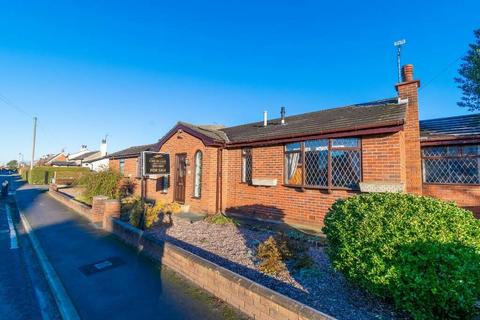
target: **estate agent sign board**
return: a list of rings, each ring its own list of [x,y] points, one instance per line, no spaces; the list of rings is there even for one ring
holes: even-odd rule
[[[170,163],[169,154],[157,152],[146,151],[142,153],[142,163],[143,175],[168,175],[170,172]]]

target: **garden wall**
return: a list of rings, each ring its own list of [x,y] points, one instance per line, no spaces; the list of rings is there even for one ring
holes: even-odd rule
[[[308,320],[335,319],[329,316],[248,279],[185,250],[167,242],[163,242],[118,219],[109,219],[103,227],[110,231],[124,242],[136,248],[145,254],[183,276],[210,293],[255,319],[264,320],[278,320],[282,319],[297,320]]]
[[[120,212],[120,204],[118,200],[107,200],[103,197],[94,197],[93,208],[83,204],[58,191],[57,186],[51,185],[48,193],[55,199],[86,217],[93,222],[100,217],[104,229],[112,233],[125,243],[138,249],[148,256],[183,276],[210,293],[257,320],[306,320],[335,319],[331,317],[235,273],[185,250],[167,242],[163,242],[118,219]]]

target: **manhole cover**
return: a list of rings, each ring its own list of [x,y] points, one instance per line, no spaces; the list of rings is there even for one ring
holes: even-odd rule
[[[86,265],[83,266],[79,268],[82,273],[87,276],[97,273],[113,269],[124,264],[125,264],[124,260],[119,257],[111,257],[106,259],[105,259]]]

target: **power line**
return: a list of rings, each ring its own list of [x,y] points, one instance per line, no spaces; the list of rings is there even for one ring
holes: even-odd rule
[[[0,92],[0,101],[1,101],[5,104],[11,107],[17,111],[21,113],[30,117],[32,117],[32,115],[30,114],[21,107],[14,103],[2,94]]]
[[[429,80],[421,87],[420,87],[419,91],[423,89],[429,85],[438,78],[444,73],[452,67],[457,61],[462,59],[463,57],[463,55],[459,57],[452,61],[445,67],[433,77]]]

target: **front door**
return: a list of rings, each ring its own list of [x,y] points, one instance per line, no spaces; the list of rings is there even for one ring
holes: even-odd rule
[[[175,162],[174,197],[174,201],[184,204],[185,202],[185,198],[186,164],[186,154],[176,154],[175,158]]]

